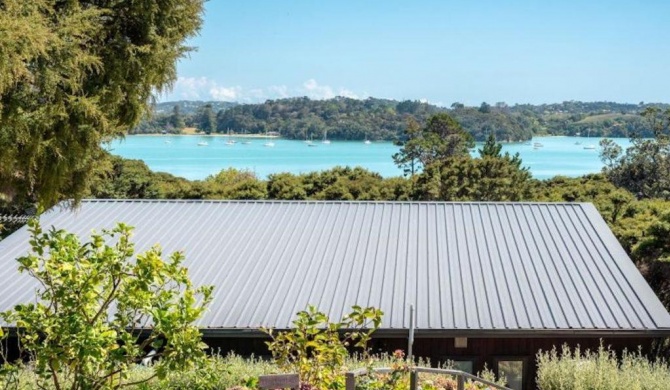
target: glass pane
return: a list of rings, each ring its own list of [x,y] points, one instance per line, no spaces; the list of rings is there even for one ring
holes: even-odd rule
[[[473,361],[469,360],[462,360],[460,361],[453,361],[453,368],[467,373],[473,374]]]
[[[498,371],[500,376],[504,375],[507,381],[507,387],[516,390],[522,390],[523,376],[523,360],[502,360],[498,362]]]

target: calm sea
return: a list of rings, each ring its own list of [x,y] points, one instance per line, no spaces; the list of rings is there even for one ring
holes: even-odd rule
[[[398,151],[398,147],[389,142],[344,142],[332,141],[331,145],[315,141],[311,147],[303,141],[276,139],[274,148],[264,146],[267,140],[234,138],[238,143],[231,145],[227,144],[228,138],[217,136],[128,136],[123,140],[113,142],[108,148],[114,154],[127,158],[144,160],[152,170],[167,172],[190,179],[202,179],[229,167],[253,171],[262,179],[273,173],[283,172],[300,173],[327,169],[337,166],[361,166],[387,177],[402,175],[402,171],[393,164],[392,155]],[[511,153],[519,152],[525,166],[529,166],[534,178],[544,179],[558,175],[573,176],[599,172],[602,166],[599,156],[598,138],[554,137],[535,137],[531,144],[519,143],[505,144],[502,149]],[[630,145],[628,139],[614,139],[624,148]],[[535,148],[532,143],[542,143],[542,147]],[[584,149],[588,145],[593,145],[596,149]],[[251,143],[242,144],[243,140]]]

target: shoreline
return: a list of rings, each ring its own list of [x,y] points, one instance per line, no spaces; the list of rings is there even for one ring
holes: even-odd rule
[[[219,137],[240,138],[263,139],[269,138],[276,139],[283,138],[279,135],[271,135],[249,134],[239,134],[241,135],[233,134],[220,134],[222,133],[210,134],[187,133],[173,134],[148,133],[146,134],[128,134],[125,136],[151,137],[165,137],[184,136],[207,137]]]

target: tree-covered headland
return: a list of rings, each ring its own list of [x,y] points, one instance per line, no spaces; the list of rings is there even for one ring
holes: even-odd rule
[[[638,134],[644,137],[652,137],[653,131],[639,114],[652,107],[668,108],[667,105],[644,104],[624,104],[605,102],[582,103],[572,101],[547,105],[508,105],[503,102],[492,104],[484,103],[475,107],[469,107],[457,102],[448,107],[442,107],[419,101],[400,101],[372,98],[362,100],[340,97],[327,100],[313,100],[303,97],[267,101],[259,104],[238,104],[222,102],[166,102],[155,105],[152,117],[147,118],[130,132],[138,134],[155,133],[180,133],[186,127],[203,132],[262,134],[269,132],[278,134],[289,139],[315,139],[362,140],[366,138],[376,140],[403,141],[407,135],[408,125],[411,121],[423,123],[435,114],[445,112],[452,117],[477,141],[484,141],[491,133],[501,142],[527,140],[536,135],[558,135],[612,137],[627,137]],[[185,127],[175,126],[177,122],[173,113],[174,107],[179,107]],[[215,126],[210,125],[211,112],[215,114]]]

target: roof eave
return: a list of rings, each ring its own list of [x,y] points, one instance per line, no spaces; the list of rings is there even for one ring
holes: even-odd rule
[[[545,338],[552,337],[575,338],[598,338],[602,337],[613,338],[639,337],[643,338],[670,337],[670,328],[658,328],[654,329],[467,329],[463,330],[455,329],[415,329],[415,338],[450,338],[459,337],[482,338]],[[250,337],[255,338],[268,336],[257,329],[249,328],[202,328],[204,337]],[[408,329],[393,329],[388,328],[375,331],[372,338],[408,338]],[[286,329],[275,329],[276,333]]]

